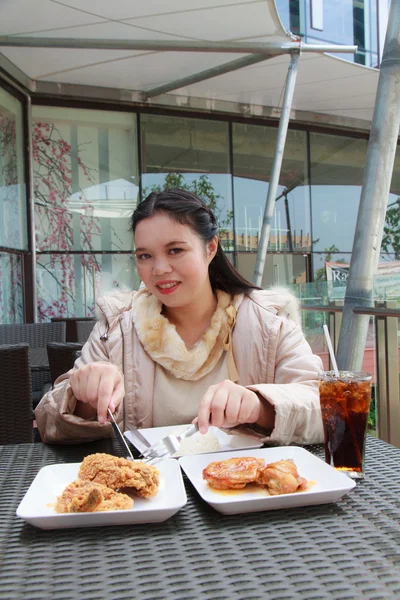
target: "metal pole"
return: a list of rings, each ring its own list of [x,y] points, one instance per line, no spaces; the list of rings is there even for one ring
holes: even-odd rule
[[[32,122],[32,110],[31,97],[27,94],[27,124],[26,141],[28,148],[29,172],[29,187],[27,191],[28,196],[30,221],[28,224],[30,231],[30,245],[32,265],[32,270],[31,274],[32,280],[33,310],[33,316],[34,322],[37,322],[38,317],[37,310],[37,293],[36,274],[37,270],[36,249],[35,213],[34,198],[34,177],[33,168],[32,133],[33,129]]]
[[[352,252],[351,263],[345,297],[343,315],[337,354],[338,368],[349,370],[361,370],[368,330],[369,317],[353,313],[353,306],[370,307],[372,302],[373,277],[377,268],[383,232],[387,202],[389,194],[400,124],[400,0],[392,0],[381,66],[370,136],[369,140],[360,201]]]
[[[278,186],[286,138],[295,85],[298,67],[299,53],[292,52],[286,82],[281,115],[278,129],[276,145],[267,197],[264,212],[263,222],[260,234],[256,264],[253,279],[254,284],[261,287],[267,251],[272,219],[275,207],[275,202]]]
[[[168,83],[149,90],[143,94],[145,100],[177,89],[224,74],[264,61],[271,57],[264,53],[251,54],[217,66]]]
[[[87,38],[64,38],[17,36],[4,36],[0,37],[0,46],[13,47],[71,48],[113,50],[174,51],[196,52],[253,53],[277,54],[288,53],[293,51],[312,52],[320,53],[324,52],[339,53],[353,53],[357,52],[357,46],[350,46],[334,44],[314,45],[307,45],[299,41],[291,42],[279,42],[253,43],[196,41],[146,40]]]
[[[287,194],[284,194],[284,199],[286,218],[287,222],[288,234],[288,243],[289,251],[293,253],[293,242],[291,228],[290,212],[288,202]]]

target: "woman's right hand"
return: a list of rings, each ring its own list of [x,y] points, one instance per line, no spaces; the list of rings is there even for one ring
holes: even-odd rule
[[[125,394],[123,376],[117,367],[111,363],[99,362],[92,362],[74,371],[70,378],[70,384],[75,397],[80,402],[95,409],[93,413],[97,412],[97,416],[99,423],[104,424],[107,420],[107,409],[109,408],[113,413],[123,399]],[[75,415],[85,417],[91,411],[81,406],[75,410]]]

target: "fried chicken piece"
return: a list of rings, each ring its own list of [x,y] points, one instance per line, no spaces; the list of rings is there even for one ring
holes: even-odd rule
[[[133,504],[133,500],[128,495],[116,492],[101,484],[81,480],[77,479],[66,487],[63,492],[57,499],[55,510],[58,513],[96,512],[100,511],[123,510],[132,508]]]
[[[218,489],[240,489],[244,488],[246,484],[257,480],[259,470],[265,466],[265,460],[251,457],[237,457],[229,459],[210,463],[203,471],[203,477],[211,487]]]
[[[93,483],[77,480],[68,485],[57,499],[55,510],[58,513],[92,512],[103,500],[103,495],[100,486]]]
[[[103,484],[112,489],[129,488],[133,488],[136,494],[143,497],[148,498],[155,496],[158,490],[159,484],[159,471],[154,466],[146,464],[140,461],[133,462],[126,459],[103,453],[97,453],[88,456],[83,460],[79,471],[79,478],[87,481],[91,481]]]
[[[103,500],[94,510],[94,512],[106,511],[123,510],[127,510],[133,508],[134,500],[129,495],[113,490],[101,484],[93,484],[102,486]]]
[[[276,495],[292,493],[299,490],[304,490],[308,483],[306,479],[300,476],[292,459],[287,459],[271,463],[259,471],[257,482],[258,483],[266,487],[268,491],[271,495]]]

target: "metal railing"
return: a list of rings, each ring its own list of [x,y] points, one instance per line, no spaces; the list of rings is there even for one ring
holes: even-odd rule
[[[399,362],[399,332],[398,321],[400,317],[400,309],[394,308],[397,302],[391,301],[377,302],[375,307],[354,307],[353,312],[357,314],[370,316],[373,320],[373,327],[375,342],[375,361],[376,387],[375,391],[377,434],[379,438],[400,448],[400,385]],[[343,307],[343,302],[339,301],[334,304],[314,306],[306,305],[301,305],[301,311],[315,311],[327,314],[328,326],[334,347],[336,348],[339,336]]]

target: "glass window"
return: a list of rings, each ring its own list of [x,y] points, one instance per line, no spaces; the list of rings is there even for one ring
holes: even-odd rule
[[[240,124],[233,124],[233,162],[235,217],[236,247],[237,251],[253,251],[257,250],[275,149],[277,129],[273,128]],[[311,251],[310,205],[307,175],[307,161],[306,134],[300,131],[290,130],[288,132],[269,239],[269,251]]]
[[[318,31],[311,28],[311,20],[312,0],[306,0],[306,12],[307,34],[310,34],[319,39],[319,43],[323,40],[338,44],[349,45],[353,44],[354,34],[353,0],[324,0],[323,5],[323,31]]]
[[[319,295],[321,290],[325,290],[328,300],[339,300],[343,299],[345,294],[351,259],[351,253],[340,253],[330,252],[328,248],[325,253],[314,253],[313,258],[314,284],[315,288],[315,296]]]
[[[275,0],[280,20],[281,20],[284,28],[298,35],[304,36],[305,32],[305,25],[304,21],[305,11],[304,0]]]
[[[375,300],[383,301],[386,300],[394,300],[397,304],[397,308],[400,307],[400,262],[393,253],[392,255],[386,253],[380,256],[378,267],[373,279],[373,296]]]
[[[355,16],[361,20],[355,31],[362,31],[362,26],[364,29],[364,43],[362,47],[365,48],[366,56],[365,62],[360,63],[370,67],[378,67],[378,4],[380,3],[375,0],[364,0],[364,11],[360,6]],[[354,43],[356,44],[361,43],[361,41],[356,38]]]
[[[346,283],[351,257],[351,253],[338,253],[332,252],[328,249],[323,253],[313,253],[313,264],[314,282],[323,281],[332,281],[340,285],[346,285]]]
[[[351,252],[360,198],[367,147],[367,141],[348,137],[310,133],[311,178],[312,220],[313,246],[314,251],[327,252]]]
[[[137,273],[134,254],[73,254],[43,254],[37,256],[37,281],[38,317],[40,321],[49,320],[53,317],[94,317],[95,303],[98,297],[114,291],[126,291],[138,288],[140,283]]]
[[[22,105],[20,101],[3,89],[0,89],[0,246],[17,249],[27,249],[27,225],[26,202],[26,192],[24,170],[24,159],[23,112]]]
[[[372,67],[376,67],[378,62],[378,22],[377,9],[379,3],[375,0],[365,0],[361,2],[357,0],[275,0],[280,18],[285,28],[296,34],[303,36],[306,43],[311,44],[329,44],[358,45],[358,50],[356,54],[334,54],[342,59]],[[317,14],[320,18],[316,19]]]
[[[390,261],[394,260],[399,262],[400,258],[400,147],[398,146],[394,165],[392,178],[386,213],[383,236],[381,246],[381,252],[385,260]]]
[[[136,128],[136,115],[127,113],[44,107],[33,107],[33,161],[35,204],[35,219],[37,251],[124,251],[132,249],[132,237],[129,231],[129,219],[137,204],[138,190],[138,174]]]
[[[265,289],[275,285],[288,285],[305,283],[307,280],[307,257],[295,254],[282,254],[268,253],[266,259],[264,272],[261,287]],[[244,277],[252,282],[257,257],[256,253],[243,252],[237,254],[237,268]]]
[[[130,217],[137,204],[138,194],[138,176],[136,115],[127,113],[44,107],[33,107],[33,168],[34,176],[38,314],[41,320],[55,316],[93,316],[95,298],[115,288],[132,289],[136,272],[132,255],[117,253],[132,250],[133,241],[130,229]]]
[[[285,29],[293,31],[291,27],[291,23],[290,19],[292,10],[291,6],[289,10],[289,4],[290,4],[289,0],[275,0],[276,5],[279,17]],[[298,10],[298,5],[297,8]]]
[[[22,260],[21,255],[10,253],[0,253],[0,323],[6,324],[9,323],[21,323],[24,321],[23,298],[22,271]]]
[[[213,209],[219,222],[221,242],[226,250],[233,250],[231,181],[229,159],[229,132],[227,123],[196,119],[153,115],[141,115],[142,177],[142,195],[144,199],[151,191],[164,189],[168,187],[180,187],[192,191],[204,199]]]

